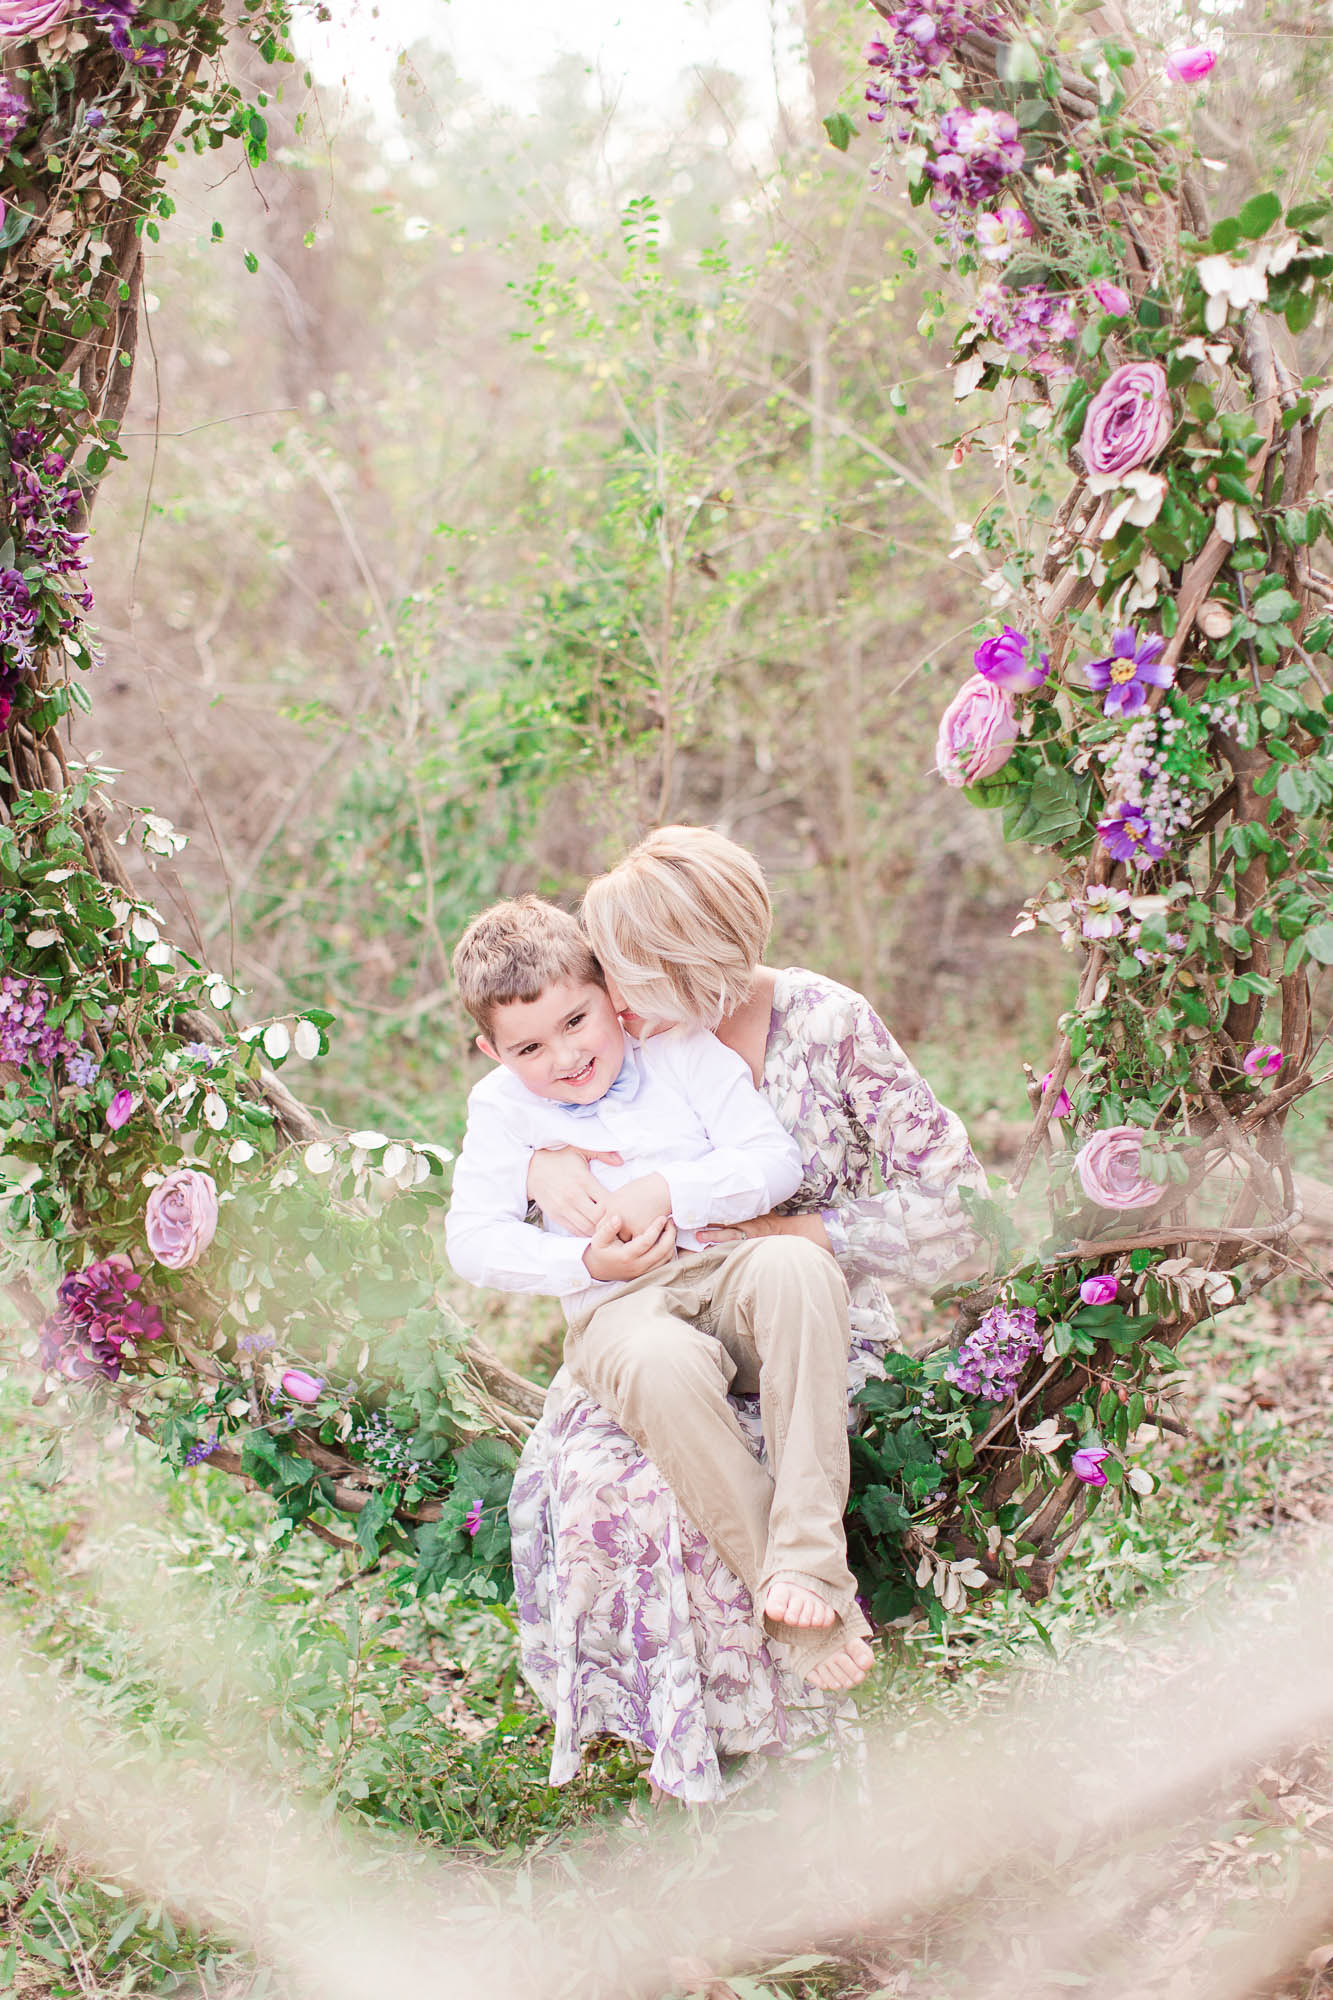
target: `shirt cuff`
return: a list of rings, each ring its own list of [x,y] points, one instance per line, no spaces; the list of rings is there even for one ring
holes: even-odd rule
[[[557,1297],[579,1292],[596,1283],[583,1260],[583,1254],[591,1241],[590,1237],[579,1238],[559,1236],[548,1233],[544,1240],[551,1289]]]
[[[671,1215],[678,1229],[697,1230],[715,1220],[716,1194],[708,1176],[691,1170],[691,1163],[677,1163],[660,1170],[667,1183],[671,1205]]]

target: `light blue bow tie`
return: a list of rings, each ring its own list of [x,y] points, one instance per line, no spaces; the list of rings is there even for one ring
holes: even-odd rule
[[[562,1103],[562,1108],[575,1116],[589,1117],[598,1113],[607,1101],[613,1099],[625,1102],[633,1100],[638,1093],[641,1079],[632,1051],[627,1047],[625,1057],[617,1077],[601,1098],[585,1103]]]

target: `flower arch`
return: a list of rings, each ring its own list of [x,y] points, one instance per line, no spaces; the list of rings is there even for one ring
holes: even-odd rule
[[[1053,880],[1020,921],[1057,928],[1084,960],[1012,1181],[1016,1192],[1045,1161],[1047,1220],[1033,1248],[1003,1193],[975,1204],[993,1272],[959,1294],[949,1345],[891,1366],[865,1393],[851,1520],[855,1558],[881,1617],[923,1601],[938,1617],[998,1578],[1040,1593],[1083,1505],[1108,1490],[1133,1507],[1153,1484],[1132,1446],[1184,1333],[1270,1269],[1298,1213],[1282,1125],[1314,1083],[1311,977],[1333,959],[1328,833],[1333,584],[1315,564],[1330,518],[1314,487],[1323,387],[1300,377],[1295,343],[1329,295],[1324,203],[1288,208],[1266,191],[1210,225],[1192,178],[1189,147],[1148,120],[1153,91],[1187,93],[1208,71],[1209,51],[1177,52],[1156,85],[1113,31],[1066,60],[1008,6],[945,0],[930,10],[884,7],[865,97],[975,302],[957,343],[958,454],[989,451],[1008,491],[973,524],[970,547],[998,610],[940,724],[939,774],[1053,860]],[[509,1470],[542,1398],[463,1327],[435,1291],[430,1223],[447,1183],[443,1157],[378,1131],[324,1132],[279,1073],[320,1054],[331,1022],[320,1011],[240,1027],[228,982],[175,946],[130,884],[108,834],[98,776],[70,763],[60,729],[97,662],[82,571],[86,516],[118,445],[134,362],[143,242],[172,211],[161,173],[168,148],[236,144],[263,162],[265,111],[226,79],[218,0],[0,0],[0,320],[0,647],[6,758],[0,788],[2,1202],[17,1297],[48,1375],[154,1436],[177,1467],[207,1462],[267,1487],[288,1523],[411,1561],[417,1587],[504,1588]],[[290,61],[285,8],[265,0],[237,26],[272,64]],[[171,829],[142,812],[135,827],[150,851],[170,850]],[[825,122],[842,147],[856,128],[839,112]]]

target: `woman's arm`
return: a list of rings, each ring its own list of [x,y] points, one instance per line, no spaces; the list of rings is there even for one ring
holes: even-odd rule
[[[850,1197],[821,1212],[830,1247],[850,1281],[863,1274],[933,1285],[973,1249],[978,1238],[961,1199],[963,1189],[985,1192],[986,1180],[960,1119],[939,1101],[871,1007],[860,995],[848,993],[822,1060],[811,1059],[812,1073],[846,1116],[864,1131],[875,1154],[884,1185],[881,1193]],[[832,1118],[836,1107],[830,1102],[825,1113]]]

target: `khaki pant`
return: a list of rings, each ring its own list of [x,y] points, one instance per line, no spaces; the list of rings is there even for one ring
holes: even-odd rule
[[[855,1603],[855,1584],[848,1566],[843,1518],[849,1487],[847,1420],[848,1290],[833,1257],[806,1239],[776,1235],[696,1252],[630,1283],[568,1328],[564,1356],[571,1373],[653,1460],[692,1520],[756,1598],[778,1577],[807,1586],[834,1609],[840,1624],[812,1632],[774,1626],[798,1664],[808,1664],[868,1628]],[[759,1395],[771,1474],[751,1455],[727,1391]]]

